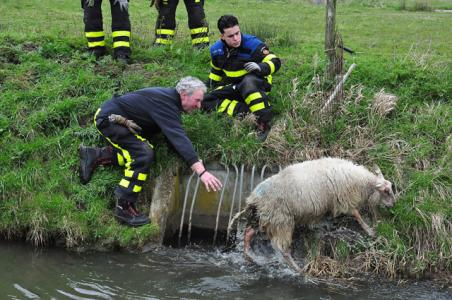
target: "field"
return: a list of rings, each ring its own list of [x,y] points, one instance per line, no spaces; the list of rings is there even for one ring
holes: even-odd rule
[[[342,243],[329,258],[348,268],[356,258],[368,261],[360,270],[392,276],[407,275],[423,278],[428,274],[450,274],[452,269],[451,112],[452,80],[452,13],[434,10],[452,10],[451,1],[441,0],[428,1],[356,0],[337,1],[337,27],[345,46],[355,51],[354,56],[344,52],[345,70],[354,62],[357,66],[346,83],[342,98],[328,114],[320,114],[319,109],[331,91],[332,84],[323,80],[326,61],[324,53],[325,7],[301,0],[263,0],[229,1],[209,0],[205,5],[212,42],[219,37],[215,22],[223,13],[237,14],[243,32],[254,34],[267,42],[271,50],[283,60],[282,68],[274,77],[274,87],[270,95],[275,113],[273,128],[266,142],[260,143],[253,133],[252,119],[232,120],[220,115],[196,114],[184,117],[186,130],[203,160],[251,164],[286,164],[327,155],[348,158],[369,166],[378,164],[387,178],[394,182],[398,198],[397,207],[381,215],[377,230],[379,238],[358,248]],[[112,216],[113,188],[121,175],[108,168],[99,170],[89,185],[80,185],[77,172],[78,160],[77,151],[79,144],[96,145],[101,141],[91,121],[96,108],[115,93],[124,93],[148,86],[173,86],[180,77],[190,75],[206,80],[209,72],[209,52],[191,49],[183,1],[178,6],[178,31],[172,47],[152,47],[156,10],[146,1],[130,1],[133,61],[129,66],[118,63],[108,56],[97,62],[86,54],[80,1],[49,0],[40,2],[4,0],[0,4],[0,148],[0,232],[5,238],[26,239],[37,245],[61,244],[71,249],[94,247],[111,249],[115,247],[139,247],[151,240],[157,228],[153,225],[132,229],[118,225]],[[373,107],[374,95],[382,90],[398,97],[395,109],[389,114],[379,115]],[[153,174],[181,161],[167,146],[157,146],[157,162]],[[103,1],[104,28],[109,38],[110,15],[108,1]],[[321,254],[317,253],[311,259],[312,273]]]

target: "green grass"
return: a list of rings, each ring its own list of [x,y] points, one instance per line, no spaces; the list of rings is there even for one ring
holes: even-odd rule
[[[422,1],[404,1],[404,9],[399,0],[351,0],[338,2],[337,23],[345,45],[357,53],[352,56],[345,53],[345,67],[358,64],[346,84],[342,102],[335,104],[332,115],[319,115],[319,110],[328,95],[322,88],[328,87],[322,80],[326,62],[323,53],[325,9],[321,6],[298,0],[265,1],[261,0],[225,1],[211,0],[206,3],[206,12],[210,25],[212,41],[218,38],[216,20],[224,13],[237,14],[243,31],[262,37],[283,61],[282,69],[274,78],[274,88],[270,95],[275,113],[273,130],[267,142],[260,144],[253,134],[252,120],[232,120],[220,115],[196,114],[184,117],[186,131],[204,161],[219,160],[224,163],[267,164],[285,164],[326,155],[345,157],[370,166],[378,164],[387,178],[394,182],[399,199],[396,206],[388,212],[383,212],[377,228],[380,238],[374,243],[361,247],[338,243],[336,253],[340,261],[348,262],[347,257],[377,257],[367,270],[392,276],[408,273],[421,277],[426,272],[450,272],[452,267],[451,252],[452,207],[451,178],[451,132],[452,58],[450,54],[450,34],[451,14],[432,12],[436,9],[452,9],[449,0],[428,1],[428,10],[416,5]],[[69,248],[90,247],[139,247],[152,240],[157,230],[153,224],[136,229],[120,226],[112,217],[113,189],[121,174],[109,168],[98,169],[89,185],[79,185],[77,148],[80,144],[91,145],[101,144],[101,139],[92,124],[92,116],[99,105],[115,93],[124,93],[148,86],[173,86],[180,77],[192,74],[206,81],[209,70],[209,51],[193,50],[190,45],[186,13],[183,3],[179,5],[177,42],[171,47],[152,48],[156,11],[145,1],[131,1],[133,65],[124,66],[107,57],[96,63],[83,52],[85,46],[81,8],[78,1],[43,1],[39,7],[31,0],[17,1],[1,1],[0,41],[0,231],[6,238],[25,238],[36,244],[62,244]],[[382,89],[399,97],[395,110],[384,118],[371,111],[373,95]],[[180,159],[159,138],[156,143],[157,161],[152,173],[157,174]],[[104,1],[104,27],[109,37],[110,16],[108,1]]]

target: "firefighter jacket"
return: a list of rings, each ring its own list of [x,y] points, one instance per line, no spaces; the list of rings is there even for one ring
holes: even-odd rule
[[[211,59],[211,70],[209,76],[212,86],[231,84],[239,83],[248,72],[244,68],[244,64],[248,62],[254,62],[258,63],[261,69],[259,76],[266,78],[269,83],[272,84],[272,74],[279,70],[281,63],[279,58],[274,54],[270,53],[268,46],[256,37],[251,35],[243,34],[242,35],[241,45],[237,48],[229,48],[226,43],[222,40],[217,41],[210,49]]]
[[[147,138],[154,136],[159,133],[162,132],[169,142],[188,164],[189,166],[198,161],[198,156],[190,140],[187,136],[182,126],[181,114],[183,111],[179,93],[173,88],[166,88],[154,87],[143,89],[115,97],[104,103],[101,107],[98,118],[107,118],[111,114],[118,114],[130,120],[132,120],[142,128],[140,135]]]

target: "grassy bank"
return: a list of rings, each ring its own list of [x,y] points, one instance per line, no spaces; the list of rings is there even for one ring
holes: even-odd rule
[[[361,259],[361,270],[395,276],[402,273],[421,277],[428,273],[450,272],[452,268],[451,128],[452,62],[449,37],[452,14],[401,9],[399,1],[339,1],[337,23],[345,45],[357,53],[352,56],[345,53],[345,65],[358,64],[346,84],[343,100],[336,104],[331,114],[319,115],[319,109],[327,96],[322,78],[325,65],[323,51],[325,7],[298,0],[266,1],[262,0],[228,1],[210,0],[205,4],[213,41],[218,38],[215,22],[224,12],[238,15],[243,30],[262,37],[283,60],[283,67],[274,80],[274,89],[270,95],[276,114],[272,133],[263,145],[256,140],[249,120],[239,121],[216,115],[197,114],[184,117],[187,132],[204,160],[220,160],[225,163],[285,164],[326,155],[348,158],[367,165],[378,164],[387,178],[394,182],[399,199],[395,208],[382,214],[377,229],[380,238],[359,248],[343,242],[337,245],[337,251],[327,257],[322,252],[312,253],[311,263],[328,260],[349,267]],[[134,229],[118,225],[111,215],[113,200],[112,191],[121,174],[108,168],[98,170],[90,184],[84,186],[79,183],[77,171],[78,160],[77,149],[80,144],[95,145],[101,142],[90,121],[97,107],[114,93],[123,93],[148,86],[172,86],[181,76],[192,75],[207,79],[209,58],[208,51],[191,50],[184,6],[181,2],[178,11],[178,33],[173,47],[151,48],[156,11],[144,1],[131,1],[133,65],[124,66],[106,57],[97,63],[85,55],[82,15],[79,1],[41,1],[39,9],[32,0],[17,1],[7,0],[0,3],[0,148],[0,231],[5,238],[25,238],[37,245],[62,243],[70,249],[90,245],[111,248],[117,246],[138,247],[151,240],[157,229],[152,225]],[[372,108],[374,94],[382,89],[399,97],[395,110],[387,116],[379,116]],[[165,146],[158,146],[156,173],[179,159]],[[105,30],[109,32],[110,18],[108,1],[104,1]],[[430,3],[434,8],[451,9],[447,1],[436,0]]]

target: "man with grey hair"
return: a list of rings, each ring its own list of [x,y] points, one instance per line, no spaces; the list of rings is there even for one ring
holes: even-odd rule
[[[184,77],[177,84],[175,88],[151,87],[128,93],[121,96],[116,96],[102,104],[96,113],[94,119],[96,127],[102,135],[111,145],[103,148],[98,148],[81,146],[79,150],[80,160],[80,177],[83,185],[89,181],[94,170],[99,165],[114,164],[125,167],[123,176],[114,192],[117,203],[114,214],[118,220],[131,226],[139,226],[149,223],[148,217],[138,212],[135,205],[143,185],[149,175],[151,165],[154,160],[154,153],[153,146],[150,142],[157,133],[162,132],[166,138],[176,151],[199,177],[208,191],[219,191],[223,185],[216,177],[206,170],[193,147],[182,126],[181,117],[182,112],[189,113],[200,108],[206,88],[203,82],[193,77]]]

